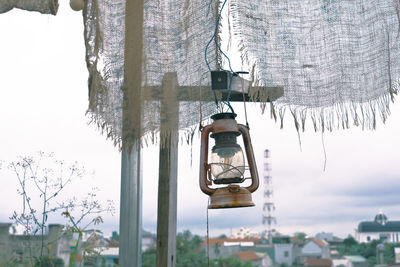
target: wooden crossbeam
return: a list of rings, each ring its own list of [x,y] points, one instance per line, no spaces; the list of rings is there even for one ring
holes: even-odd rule
[[[176,88],[176,97],[178,101],[194,101],[213,102],[214,98],[210,93],[204,94],[204,92],[210,92],[212,89],[208,86],[179,86],[179,84]],[[260,95],[267,96],[267,102],[274,101],[283,96],[284,92],[283,87],[249,87],[249,93],[244,94],[245,101],[256,102],[262,101],[260,98],[250,99],[249,95],[256,91],[260,92]],[[162,99],[163,91],[163,86],[148,86],[144,92],[143,97],[145,101],[152,101]],[[232,90],[230,97],[230,102],[243,102],[243,94]],[[226,99],[228,94],[226,91],[222,91],[222,99]],[[176,78],[176,73],[172,72],[171,73],[167,73],[164,75],[170,77],[175,76]]]

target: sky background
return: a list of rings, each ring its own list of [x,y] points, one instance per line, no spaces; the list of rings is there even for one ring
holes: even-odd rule
[[[0,222],[8,222],[13,211],[21,209],[21,200],[17,193],[17,181],[13,173],[7,170],[7,163],[14,160],[20,155],[34,155],[37,151],[54,152],[57,158],[70,162],[77,161],[88,170],[88,175],[83,179],[76,180],[60,195],[60,199],[72,196],[82,197],[94,187],[99,188],[98,197],[103,202],[109,199],[115,201],[116,215],[104,215],[104,222],[101,226],[106,235],[118,229],[120,184],[120,168],[121,156],[110,140],[106,139],[85,115],[88,105],[87,72],[85,60],[82,13],[70,10],[67,1],[61,1],[58,16],[42,15],[38,13],[15,10],[0,15],[0,157],[3,162],[0,172]],[[263,149],[270,149],[277,223],[276,229],[285,235],[303,231],[311,235],[322,231],[331,232],[342,237],[352,234],[361,220],[372,220],[380,209],[391,219],[400,221],[400,164],[398,155],[400,146],[400,103],[393,103],[391,107],[392,114],[384,125],[379,123],[376,131],[363,131],[358,127],[324,134],[327,162],[324,172],[324,153],[321,133],[315,133],[311,127],[300,135],[302,144],[300,149],[298,136],[290,116],[286,116],[284,129],[280,129],[279,124],[270,119],[268,112],[262,116],[259,106],[248,105],[251,134],[260,176],[262,178]],[[178,231],[188,229],[197,234],[206,235],[206,215],[207,197],[198,188],[199,134],[196,134],[193,146],[183,145],[179,147],[178,194]],[[229,234],[243,226],[258,231],[263,231],[262,221],[263,185],[262,180],[260,189],[253,194],[254,208],[209,210],[210,235]],[[145,229],[156,232],[158,161],[158,146],[149,146],[143,150],[143,225]],[[49,219],[54,223],[65,223],[57,213]],[[238,113],[243,113],[242,105],[235,108]],[[245,122],[240,115],[237,121]]]

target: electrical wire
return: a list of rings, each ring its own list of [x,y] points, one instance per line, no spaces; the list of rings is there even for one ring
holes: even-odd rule
[[[227,97],[225,101],[220,101],[224,104],[227,105],[231,112],[235,113],[230,103],[230,99],[232,88],[232,83],[233,77],[238,75],[238,73],[233,71],[231,64],[230,58],[223,52],[216,38],[217,36],[218,28],[222,15],[222,13],[227,2],[227,0],[225,0],[222,5],[219,11],[213,36],[211,38],[207,44],[205,48],[205,51],[204,56],[206,64],[210,72],[211,72],[211,68],[208,61],[207,56],[207,52],[210,45],[213,40],[214,40],[215,44],[217,47],[220,53],[227,59],[230,71],[232,76],[231,77],[228,88],[228,93]],[[217,107],[218,107],[218,100],[215,92],[214,90],[214,95]],[[223,107],[221,107],[222,112],[223,111]]]
[[[227,2],[227,0],[225,0],[220,10],[218,15],[216,24],[213,36],[211,38],[207,44],[205,48],[205,52],[204,55],[206,64],[209,70],[210,71],[211,71],[211,67],[210,66],[207,58],[207,54],[208,48],[212,41],[214,40],[215,43],[218,49],[223,56],[227,59],[230,71],[233,73],[235,72],[232,69],[230,59],[222,50],[219,44],[216,39],[219,24],[222,14],[222,12]]]

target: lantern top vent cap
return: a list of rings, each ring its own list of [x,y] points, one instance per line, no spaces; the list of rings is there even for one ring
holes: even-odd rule
[[[218,113],[211,116],[211,117],[214,121],[224,119],[236,119],[234,118],[238,115],[234,113]]]

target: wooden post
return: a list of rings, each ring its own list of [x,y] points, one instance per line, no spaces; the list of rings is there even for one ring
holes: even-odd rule
[[[156,267],[174,267],[176,264],[176,234],[177,212],[177,180],[178,146],[179,102],[176,95],[178,85],[176,73],[166,73],[163,79],[162,90],[165,99],[172,101],[167,104],[164,99],[161,103],[161,110],[160,115],[161,121],[160,134],[161,138],[159,161],[158,205],[157,228],[157,248]],[[166,131],[167,125],[170,130]]]
[[[125,54],[124,83],[123,124],[123,142],[121,166],[120,227],[119,252],[119,267],[126,267],[141,266],[142,210],[142,174],[141,151],[140,147],[142,106],[142,90],[141,86],[142,72],[143,23],[143,0],[126,0],[125,26]]]

